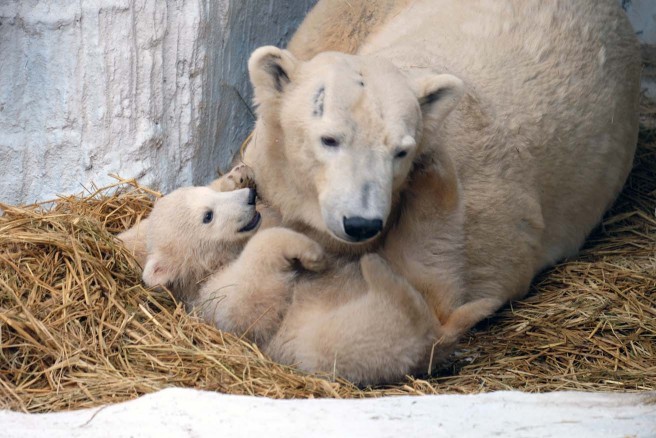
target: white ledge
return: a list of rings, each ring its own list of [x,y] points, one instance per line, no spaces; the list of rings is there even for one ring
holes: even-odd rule
[[[51,414],[25,414],[0,410],[0,430],[12,438],[42,436],[55,437],[165,437],[169,436],[212,437],[224,436],[233,437],[342,437],[346,436],[369,437],[485,437],[489,436],[514,437],[652,437],[656,436],[656,393],[626,394],[561,392],[542,394],[530,394],[515,392],[502,392],[474,395],[450,395],[415,397],[392,397],[362,400],[277,400],[244,396],[234,396],[190,389],[168,389],[128,402],[91,409]]]

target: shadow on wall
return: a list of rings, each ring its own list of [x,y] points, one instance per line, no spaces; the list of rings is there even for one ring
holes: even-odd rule
[[[207,175],[216,175],[217,168],[222,172],[228,170],[231,160],[252,128],[255,120],[252,105],[252,92],[246,68],[247,61],[252,51],[259,46],[266,45],[284,46],[299,25],[306,12],[315,4],[317,0],[283,1],[242,0],[230,2],[227,13],[227,32],[218,27],[211,27],[207,45],[218,49],[208,54],[208,75],[210,79],[204,98],[207,109],[206,121],[201,121],[200,138],[201,151],[193,158],[194,173],[193,184],[204,184],[208,182]],[[221,7],[217,2],[210,2],[209,15],[214,16]],[[266,33],[262,32],[263,25],[275,31]]]

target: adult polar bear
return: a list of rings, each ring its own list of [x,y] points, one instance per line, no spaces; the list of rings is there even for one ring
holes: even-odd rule
[[[330,253],[346,257],[376,251],[387,259],[396,273],[406,278],[424,297],[438,324],[450,327],[454,342],[457,336],[509,300],[523,296],[536,272],[575,252],[619,192],[630,170],[636,142],[640,66],[638,46],[630,25],[615,0],[553,0],[461,1],[445,0],[356,1],[320,0],[289,45],[291,52],[268,46],[255,51],[248,64],[259,114],[253,138],[243,160],[254,169],[258,190],[264,199],[280,210],[285,224],[318,239]],[[422,173],[436,175],[440,187],[424,187]],[[416,224],[399,230],[395,225],[400,215]]]

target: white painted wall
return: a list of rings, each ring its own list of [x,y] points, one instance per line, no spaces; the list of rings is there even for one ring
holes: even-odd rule
[[[245,64],[252,49],[263,44],[284,44],[314,0],[0,0],[0,202],[21,203],[52,198],[55,194],[77,192],[92,182],[102,185],[110,181],[109,172],[137,178],[143,183],[167,191],[182,185],[206,183],[213,177],[219,164],[225,170],[230,158],[251,128],[252,118],[248,108],[251,97]],[[656,0],[618,0],[625,6],[642,39],[656,44]]]
[[[251,98],[246,69],[247,58],[253,49],[262,44],[283,44],[315,0],[14,0],[0,0],[0,188],[0,202],[16,203],[48,199],[59,193],[79,192],[83,185],[109,183],[108,173],[115,172],[167,191],[181,185],[206,182],[213,177],[219,164],[226,166],[230,157],[249,131],[252,121],[247,105]]]

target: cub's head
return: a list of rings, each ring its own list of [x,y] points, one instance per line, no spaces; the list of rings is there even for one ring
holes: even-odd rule
[[[184,286],[197,281],[237,255],[249,237],[254,234],[260,223],[260,215],[255,208],[255,191],[251,189],[244,189],[228,192],[218,192],[206,187],[186,187],[174,191],[158,200],[147,220],[143,233],[145,237],[147,254],[143,274],[143,281],[148,285],[179,285]]]
[[[458,102],[463,92],[462,80],[450,75],[433,73],[424,69],[403,72],[385,59],[326,52],[307,62],[299,62],[289,52],[273,47],[262,47],[254,52],[249,61],[249,71],[257,105],[258,117],[254,140],[246,151],[246,162],[254,169],[260,193],[282,211],[284,219],[303,222],[344,242],[353,243],[365,242],[374,238],[382,231],[390,215],[394,200],[406,182],[414,160],[422,151],[424,143],[422,134],[439,125]]]

